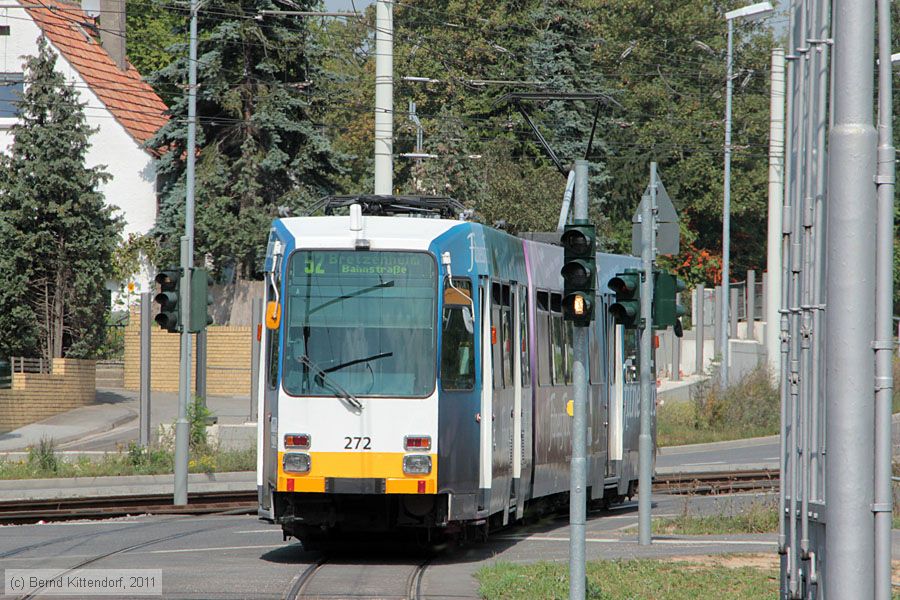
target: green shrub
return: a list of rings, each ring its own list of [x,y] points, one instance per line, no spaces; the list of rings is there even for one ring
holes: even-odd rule
[[[675,402],[661,405],[658,412],[658,445],[662,446],[709,442],[777,434],[780,422],[780,392],[772,383],[767,370],[760,368],[745,375],[740,382],[724,390],[720,389],[716,380],[711,378],[693,387],[691,401]]]
[[[59,459],[56,454],[55,449],[55,444],[52,438],[42,437],[38,445],[29,447],[28,452],[28,465],[39,473],[48,474],[55,474],[59,469]]]

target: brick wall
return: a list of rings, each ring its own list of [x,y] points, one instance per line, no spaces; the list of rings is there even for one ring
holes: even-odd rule
[[[95,397],[95,361],[68,359],[53,359],[50,374],[22,373],[13,373],[11,389],[0,389],[0,432],[9,431],[63,412],[94,403]]]
[[[207,331],[207,395],[250,396],[251,327],[219,326],[210,326]],[[151,388],[156,391],[178,391],[180,352],[180,335],[166,332],[153,324],[151,336]],[[140,383],[140,315],[136,311],[131,317],[125,330],[124,389],[138,390]],[[193,336],[191,373],[193,381],[196,370],[196,335]]]

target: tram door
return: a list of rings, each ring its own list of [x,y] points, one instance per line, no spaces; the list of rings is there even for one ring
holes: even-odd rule
[[[280,342],[280,329],[271,329],[264,327],[264,344],[263,348],[264,360],[260,375],[263,382],[261,386],[263,401],[263,409],[257,417],[263,420],[263,438],[262,442],[263,460],[263,473],[260,503],[264,509],[271,510],[272,493],[277,487],[278,413],[279,367],[281,355]],[[280,267],[280,260],[275,263],[274,273],[270,273],[267,288],[267,300],[274,300],[277,296],[276,289],[281,286]]]
[[[521,394],[520,382],[516,381],[517,358],[519,354],[516,350],[514,324],[514,287],[507,283],[491,281],[491,292],[492,400],[492,466],[491,513],[504,510],[504,525],[508,518],[508,509],[512,488],[514,444],[515,401],[517,388]]]

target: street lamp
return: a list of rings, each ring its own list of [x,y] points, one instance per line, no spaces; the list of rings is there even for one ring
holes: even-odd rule
[[[723,296],[722,307],[722,321],[720,347],[722,354],[720,386],[724,389],[728,384],[729,338],[730,270],[730,199],[731,161],[731,129],[733,74],[733,23],[735,19],[761,16],[773,11],[773,5],[767,1],[754,4],[725,13],[727,24],[727,74],[724,157],[723,240],[722,281]]]

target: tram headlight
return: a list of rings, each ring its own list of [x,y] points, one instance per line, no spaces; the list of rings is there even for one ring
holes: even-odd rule
[[[283,457],[283,471],[286,473],[309,473],[311,466],[311,459],[309,455],[304,453],[285,453]]]
[[[403,470],[405,474],[412,475],[426,475],[431,473],[432,465],[432,461],[430,455],[424,455],[413,454],[409,455],[405,455],[403,459]]]

